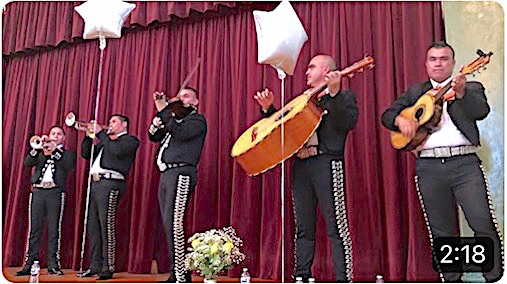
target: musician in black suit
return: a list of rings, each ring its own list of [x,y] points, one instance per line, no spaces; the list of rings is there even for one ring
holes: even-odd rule
[[[116,212],[119,200],[126,191],[126,178],[134,160],[140,141],[133,135],[128,134],[129,118],[120,114],[113,114],[109,121],[109,127],[106,132],[99,126],[95,127],[90,122],[90,131],[85,137],[82,142],[81,156],[88,160],[92,157],[91,151],[93,139],[89,137],[93,131],[100,142],[94,147],[93,162],[90,171],[92,178],[87,228],[90,242],[91,254],[91,262],[88,270],[78,275],[78,277],[90,277],[98,273],[98,280],[112,279],[115,268],[116,226]]]
[[[481,160],[476,154],[480,144],[477,121],[485,118],[490,111],[483,85],[478,82],[468,82],[461,71],[452,78],[452,74],[455,64],[453,47],[444,42],[434,42],[428,47],[425,65],[430,80],[410,86],[408,90],[385,110],[382,116],[382,124],[390,130],[397,131],[412,139],[416,134],[418,123],[400,116],[400,112],[407,107],[414,105],[417,100],[430,89],[443,87],[450,82],[452,89],[448,90],[453,93],[447,94],[448,99],[443,103],[442,115],[438,126],[420,146],[414,151],[417,156],[415,181],[423,210],[427,219],[431,241],[439,237],[458,237],[458,228],[456,212],[456,202],[460,205],[469,224],[477,237],[488,237],[493,240],[495,252],[493,271],[483,274],[489,283],[498,280],[502,274],[502,246],[500,233]],[[444,273],[441,277],[447,282],[461,282],[461,273]]]
[[[44,218],[47,217],[48,239],[48,274],[63,275],[60,264],[60,256],[61,224],[63,216],[65,197],[65,185],[69,171],[75,166],[76,158],[76,153],[67,150],[62,146],[65,139],[65,131],[59,126],[54,126],[50,129],[49,140],[38,144],[43,148],[36,147],[37,149],[32,148],[24,160],[24,165],[28,167],[35,167],[35,171],[31,178],[32,188],[29,199],[29,228],[25,260],[22,270],[16,273],[17,276],[24,275],[30,275],[30,268],[34,261],[38,259],[40,238],[43,227]]]
[[[358,112],[355,94],[350,90],[341,90],[341,83],[342,73],[336,70],[335,60],[330,55],[317,55],[309,62],[306,73],[307,83],[310,91],[326,84],[327,88],[318,97],[318,105],[322,106],[327,113],[323,117],[321,123],[305,145],[298,151],[292,174],[292,188],[296,227],[294,280],[301,276],[306,283],[311,276],[311,268],[314,256],[316,217],[315,209],[318,202],[327,225],[327,232],[332,244],[336,282],[351,282],[352,272],[352,245],[348,225],[345,194],[344,150],[346,138],[350,130],[355,128]],[[268,117],[277,110],[272,106],[274,95],[268,88],[253,96],[262,107],[263,116]]]
[[[197,184],[197,165],[199,161],[207,132],[207,124],[205,118],[202,114],[197,113],[198,93],[194,88],[186,87],[179,92],[176,98],[171,99],[170,101],[180,100],[185,107],[191,108],[190,113],[178,111],[168,105],[157,113],[149,129],[149,140],[155,142],[159,142],[160,146],[156,160],[157,166],[161,173],[159,184],[159,203],[166,234],[170,259],[170,275],[166,281],[160,281],[174,283],[191,282],[191,274],[185,268],[185,248],[184,217],[191,193]],[[154,97],[157,110],[161,104],[159,100],[165,102],[165,95],[158,98]]]

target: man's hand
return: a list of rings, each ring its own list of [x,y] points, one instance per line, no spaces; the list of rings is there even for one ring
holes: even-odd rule
[[[92,128],[95,134],[100,133],[98,132],[102,131],[102,127],[100,125],[96,124],[98,123],[94,120],[91,121],[92,125]]]
[[[453,77],[451,84],[451,86],[455,93],[457,98],[460,99],[465,95],[466,77],[462,72],[463,68],[465,68],[461,64],[460,71],[460,72]]]
[[[157,128],[161,128],[162,123],[162,119],[160,117],[156,116],[153,119],[152,123],[154,127],[155,126]]]
[[[157,111],[161,111],[166,105],[166,95],[162,92],[155,91],[152,95]]]
[[[411,139],[413,139],[419,126],[419,123],[415,121],[405,118],[399,115],[395,118],[395,126],[397,126],[402,134],[407,137]]]
[[[330,72],[325,75],[325,80],[327,84],[328,88],[330,94],[337,94],[341,89],[341,80],[343,75],[340,70],[335,70],[337,71]]]
[[[43,151],[44,155],[51,155],[54,150],[55,150],[57,145],[56,144],[54,141],[47,141],[49,142],[45,142],[45,144],[43,148]]]
[[[102,130],[102,128],[100,125],[99,126],[95,120],[90,120],[90,121],[88,124],[88,130],[86,131],[86,135],[91,138],[95,138],[96,134]]]
[[[266,88],[262,91],[258,91],[256,95],[254,95],[254,99],[258,102],[261,107],[262,107],[263,111],[267,111],[269,108],[273,103],[274,99],[274,95],[272,91],[267,88]]]

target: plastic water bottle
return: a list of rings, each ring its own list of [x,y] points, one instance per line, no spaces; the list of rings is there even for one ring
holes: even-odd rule
[[[251,279],[249,272],[248,273],[248,268],[243,268],[243,272],[241,274],[240,283],[250,283],[250,277]]]
[[[309,278],[308,280],[309,282],[307,283],[315,283],[315,278]]]
[[[384,283],[383,276],[381,275],[376,275],[376,281],[374,282],[379,283]]]
[[[31,275],[30,278],[29,283],[39,283],[39,279],[40,269],[39,261],[34,261],[33,265],[31,266],[30,275]]]
[[[295,283],[303,283],[302,278],[303,277],[296,277],[296,279]]]

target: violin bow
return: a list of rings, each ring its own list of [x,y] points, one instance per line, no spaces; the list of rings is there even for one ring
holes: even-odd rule
[[[198,56],[196,64],[194,66],[185,79],[180,88],[178,92],[178,93],[183,89],[184,89],[192,77],[193,75],[196,71],[199,66],[201,58],[199,57]]]

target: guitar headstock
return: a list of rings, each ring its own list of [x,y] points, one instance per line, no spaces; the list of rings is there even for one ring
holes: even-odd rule
[[[488,64],[490,60],[490,58],[493,54],[494,53],[490,52],[486,54],[482,50],[478,49],[476,53],[480,56],[479,57],[467,65],[463,68],[462,73],[466,75],[468,74],[472,74],[476,72],[480,72],[481,69],[486,69],[484,66]]]
[[[372,69],[374,66],[374,58],[370,56],[365,56],[362,60],[358,61],[346,68],[342,70],[342,73],[350,78],[354,76],[357,73],[364,72],[365,69]]]

